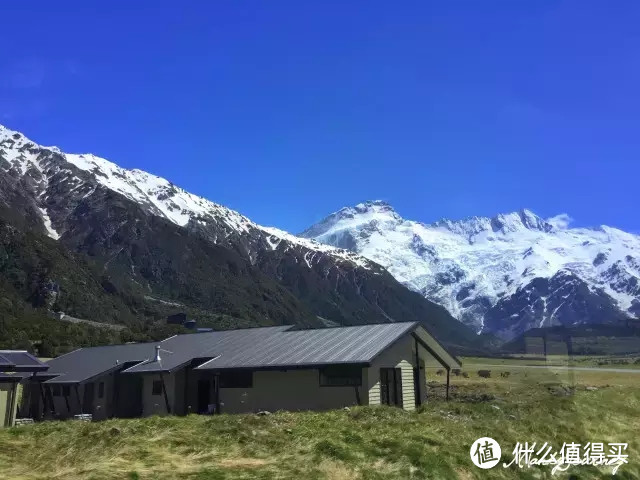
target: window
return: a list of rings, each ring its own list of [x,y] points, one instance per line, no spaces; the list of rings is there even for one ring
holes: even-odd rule
[[[162,393],[162,381],[160,380],[154,380],[152,386],[152,395],[161,395]]]
[[[62,395],[66,397],[69,397],[70,395],[70,386],[66,385],[65,384],[62,388]]]
[[[104,382],[100,382],[98,386],[98,398],[102,399],[103,397],[104,399]]]
[[[362,368],[358,366],[346,365],[335,365],[320,369],[320,386],[362,386]]]
[[[253,372],[245,370],[230,370],[228,371],[223,371],[220,375],[219,380],[219,384],[220,388],[252,388]]]

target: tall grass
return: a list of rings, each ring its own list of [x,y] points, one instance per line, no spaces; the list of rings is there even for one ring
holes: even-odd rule
[[[602,380],[597,391],[586,391],[579,381],[575,389],[566,389],[554,378],[520,378],[516,375],[506,379],[456,378],[451,402],[440,400],[441,388],[433,383],[429,391],[435,396],[416,413],[383,407],[364,407],[328,412],[279,412],[268,416],[238,415],[164,417],[96,422],[50,422],[0,431],[0,472],[3,479],[263,479],[481,479],[550,478],[550,467],[519,470],[500,466],[488,471],[477,469],[469,459],[469,449],[474,440],[483,436],[493,437],[503,445],[503,460],[510,460],[510,452],[516,442],[550,442],[559,448],[563,442],[629,442],[629,464],[620,468],[618,479],[640,479],[640,386],[622,381],[620,386],[607,386]],[[609,469],[599,470],[593,467],[575,467],[554,478],[607,479]]]

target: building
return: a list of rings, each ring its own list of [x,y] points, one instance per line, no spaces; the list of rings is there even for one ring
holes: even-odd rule
[[[89,413],[96,419],[145,416],[157,414],[228,413],[285,410],[327,410],[346,406],[389,404],[411,411],[427,399],[426,366],[441,366],[448,370],[460,367],[460,362],[443,347],[419,323],[390,323],[336,328],[302,330],[289,326],[281,326],[177,335],[158,343],[130,344],[79,349],[48,362],[49,370],[28,378],[23,409],[28,409],[33,418],[62,418]]]
[[[0,427],[9,427],[14,425],[16,419],[18,403],[19,385],[24,375],[33,374],[44,371],[49,367],[41,362],[26,351],[0,350]]]

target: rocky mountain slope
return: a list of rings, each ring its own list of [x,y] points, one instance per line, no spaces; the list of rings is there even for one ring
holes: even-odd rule
[[[130,310],[125,316],[121,308],[92,311],[94,319],[116,323],[154,317],[156,310],[151,304],[179,304],[183,308],[195,308],[203,312],[213,312],[254,324],[296,323],[301,325],[352,324],[394,321],[422,321],[440,338],[451,345],[476,344],[477,340],[472,331],[453,319],[445,309],[406,289],[382,267],[350,251],[299,238],[277,229],[258,225],[234,211],[187,192],[164,179],[139,170],[126,170],[107,160],[88,154],[67,154],[54,147],[43,147],[14,131],[0,126],[0,218],[9,229],[47,236],[73,254],[83,257],[105,293],[124,302]],[[46,257],[35,262],[43,268],[35,282],[51,283],[61,287],[57,304],[65,303],[66,312],[87,318],[84,306],[68,293],[80,288],[52,266]]]
[[[475,217],[457,221],[443,220],[430,224],[403,219],[387,202],[373,201],[342,209],[305,231],[301,236],[358,253],[386,267],[399,281],[444,307],[454,316],[479,332],[491,333],[510,339],[530,328],[591,323],[619,323],[630,317],[640,316],[640,237],[611,227],[587,228],[569,228],[567,218],[562,215],[546,221],[528,210],[498,215],[492,218]]]

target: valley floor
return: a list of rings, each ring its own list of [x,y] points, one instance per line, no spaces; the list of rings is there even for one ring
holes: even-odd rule
[[[51,422],[0,431],[0,470],[3,479],[222,479],[461,479],[571,478],[588,479],[610,478],[611,467],[572,466],[567,472],[551,476],[551,466],[519,470],[515,465],[504,469],[502,463],[490,470],[481,470],[470,463],[469,448],[478,437],[493,437],[502,445],[502,461],[511,462],[513,448],[517,442],[548,442],[558,449],[565,443],[610,442],[628,443],[628,464],[621,466],[615,478],[640,480],[640,377],[632,374],[591,371],[578,372],[502,367],[492,370],[490,378],[480,378],[472,365],[467,364],[463,375],[452,377],[452,401],[444,402],[444,377],[435,370],[429,372],[431,400],[416,413],[383,407],[322,412],[276,413],[269,415],[238,415],[165,417],[97,422]]]

